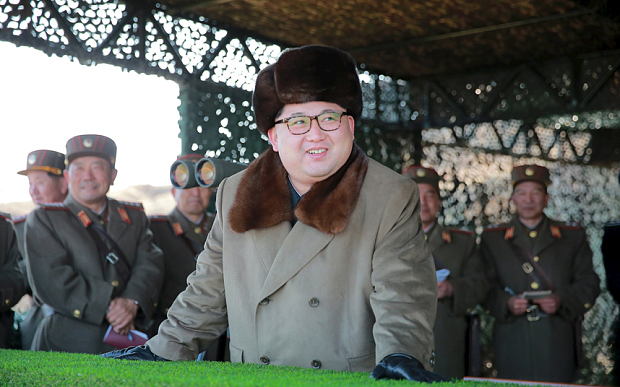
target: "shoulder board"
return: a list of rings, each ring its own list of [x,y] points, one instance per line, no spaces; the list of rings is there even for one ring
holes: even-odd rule
[[[620,220],[615,220],[613,221],[608,222],[603,226],[606,227],[611,227],[620,226]]]
[[[484,232],[501,231],[505,231],[508,227],[503,226],[501,227],[497,225],[490,225],[492,226],[488,226],[485,230],[482,231]]]
[[[66,207],[65,207],[63,203],[43,203],[45,204],[40,204],[39,207],[40,208],[44,210],[61,211],[71,211]]]
[[[567,222],[564,224],[559,225],[557,226],[561,229],[572,230],[583,230],[583,228],[578,223],[572,222]]]
[[[151,215],[147,218],[152,222],[168,222],[168,217],[164,215]]]
[[[18,217],[17,217],[12,220],[14,224],[19,224],[25,222],[27,218],[27,215],[22,215]]]
[[[118,201],[118,203],[122,204],[125,208],[140,211],[144,211],[144,207],[143,207],[142,203],[136,202],[132,202]]]
[[[458,233],[467,235],[472,236],[474,235],[474,232],[469,231],[465,230],[457,229],[448,229],[449,232],[454,233]]]
[[[0,219],[3,219],[8,221],[12,221],[11,215],[6,213],[0,212]]]

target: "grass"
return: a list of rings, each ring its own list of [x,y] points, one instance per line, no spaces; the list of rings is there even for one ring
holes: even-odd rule
[[[209,362],[164,362],[122,361],[111,359],[103,359],[94,355],[10,350],[0,350],[0,386],[167,386],[222,386],[226,387],[249,386],[283,387],[322,386],[326,387],[347,386],[369,386],[380,387],[412,385],[412,382],[384,380],[378,381],[370,380],[367,373],[338,372],[327,370],[315,370],[300,368]],[[502,386],[486,382],[461,382],[434,384],[433,386],[473,387],[482,386]]]

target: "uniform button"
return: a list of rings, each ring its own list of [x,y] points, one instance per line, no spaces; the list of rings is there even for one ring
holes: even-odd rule
[[[119,282],[115,280],[114,279],[111,283],[114,287],[118,287],[119,286]]]
[[[592,306],[588,303],[587,303],[583,306],[587,309],[588,309]]]
[[[536,262],[538,262],[539,261],[539,257],[537,256],[536,256],[532,259]]]
[[[466,311],[466,313],[471,313],[472,309],[471,308],[467,308]]]
[[[428,237],[426,233],[425,236],[425,240],[428,240]]]
[[[262,306],[265,306],[269,304],[270,301],[268,297],[266,298],[265,298],[258,303]]]
[[[81,316],[81,312],[80,311],[76,309],[75,311],[74,309],[73,315],[77,318],[79,318]]]
[[[530,286],[531,286],[532,289],[537,289],[539,288],[539,284],[536,282],[532,282]]]
[[[263,356],[259,358],[261,359],[260,360],[261,364],[265,365],[269,365],[270,364],[270,360],[267,356]]]
[[[169,308],[165,308],[164,313],[165,311],[166,316],[168,314]]]
[[[158,305],[158,303],[154,303],[154,307],[157,307]]]
[[[537,234],[537,232],[535,231],[530,231],[529,236],[532,238],[536,238]]]
[[[319,304],[319,299],[315,297],[312,297],[308,302],[311,307],[317,307]]]
[[[320,369],[321,367],[321,361],[316,359],[311,361],[311,367],[315,369]]]
[[[202,230],[201,229],[200,227],[196,227],[194,230],[194,231],[196,234],[200,234]]]
[[[6,305],[9,305],[10,303],[10,299],[6,299],[5,302]]]

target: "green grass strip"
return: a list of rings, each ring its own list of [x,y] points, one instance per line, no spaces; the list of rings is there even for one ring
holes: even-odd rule
[[[122,361],[111,359],[103,359],[93,355],[50,352],[37,352],[13,350],[0,350],[0,386],[149,386],[216,386],[233,387],[242,386],[289,387],[322,386],[326,387],[347,386],[367,386],[382,387],[420,384],[413,382],[384,380],[378,381],[370,380],[368,373],[339,372],[328,370],[315,370],[300,368],[212,362],[168,362]],[[435,386],[448,386],[489,387],[510,386],[484,382],[461,382],[432,384]]]

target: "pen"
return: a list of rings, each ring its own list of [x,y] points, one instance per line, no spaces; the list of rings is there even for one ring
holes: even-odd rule
[[[504,291],[512,296],[519,298],[523,298],[523,296],[521,295],[517,295],[512,289],[507,286],[504,289]]]
[[[128,334],[128,337],[130,341],[133,341],[133,336],[132,338],[131,330]]]

